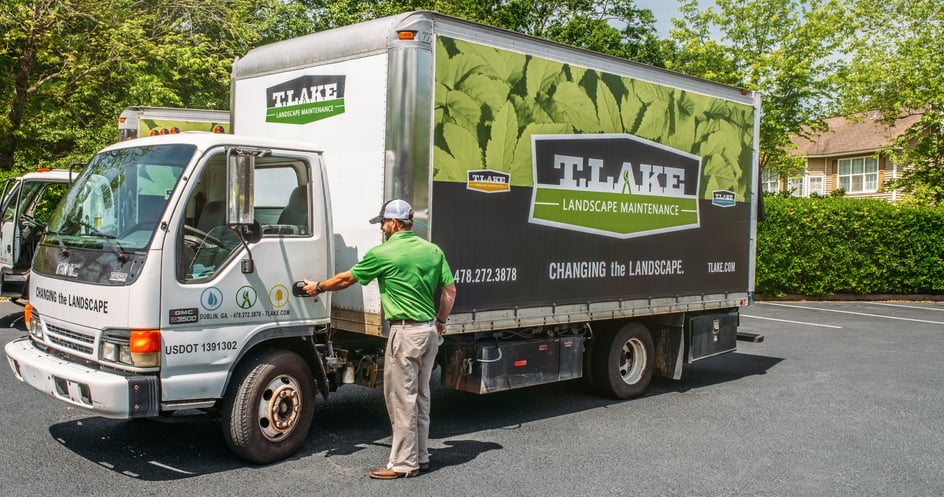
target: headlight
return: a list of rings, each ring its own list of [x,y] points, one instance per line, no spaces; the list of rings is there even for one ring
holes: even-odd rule
[[[131,351],[129,347],[121,347],[119,351],[119,361],[123,363],[130,364],[134,365],[133,357]]]
[[[106,361],[117,362],[119,361],[119,347],[117,344],[103,341],[102,344],[102,354],[101,352],[102,359]]]
[[[31,304],[27,304],[24,308],[24,321],[27,330],[30,335],[37,340],[42,341],[44,336],[43,334],[42,327],[39,321],[39,315]]]
[[[100,357],[103,362],[122,363],[128,365],[132,365],[130,358],[130,331],[126,330],[104,330],[102,336],[100,348]],[[123,360],[123,356],[127,356],[127,360]]]
[[[100,356],[103,361],[137,367],[156,367],[160,365],[160,330],[105,330],[103,334],[100,349]]]

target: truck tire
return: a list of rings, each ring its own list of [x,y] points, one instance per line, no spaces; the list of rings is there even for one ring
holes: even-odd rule
[[[582,359],[583,361],[582,376],[579,382],[582,388],[591,393],[595,393],[599,391],[594,376],[594,369],[595,359],[594,361],[596,346],[600,340],[594,337],[589,340],[585,341],[585,346]]]
[[[616,331],[600,336],[600,343],[596,344],[591,367],[593,371],[593,381],[600,394],[619,399],[628,399],[642,394],[646,389],[652,377],[654,368],[654,346],[650,332],[643,324],[633,322],[623,326]]]
[[[272,349],[264,351],[240,365],[227,391],[222,410],[222,429],[226,444],[236,455],[253,462],[264,464],[280,460],[293,454],[307,438],[314,412],[315,389],[310,368],[299,355],[285,350]]]

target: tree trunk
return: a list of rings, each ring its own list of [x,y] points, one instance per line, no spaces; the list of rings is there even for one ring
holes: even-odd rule
[[[22,124],[27,101],[31,93],[29,82],[38,51],[38,39],[43,36],[44,30],[38,22],[42,14],[43,2],[36,2],[34,6],[33,17],[30,30],[24,42],[22,53],[17,63],[13,93],[7,116],[9,127],[3,131],[0,137],[0,171],[9,171],[13,169],[14,163],[14,156],[18,142],[16,136]]]

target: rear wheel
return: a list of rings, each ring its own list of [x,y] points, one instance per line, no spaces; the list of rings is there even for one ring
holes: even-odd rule
[[[268,350],[249,360],[238,368],[223,403],[222,424],[224,438],[228,447],[240,457],[258,463],[270,463],[287,457],[295,452],[306,439],[313,418],[315,391],[312,375],[308,366],[298,354],[283,350]]]
[[[625,399],[641,395],[647,387],[652,377],[654,366],[654,347],[650,332],[645,326],[639,323],[628,323],[615,332],[604,335],[594,349],[594,355],[591,367],[593,371],[593,381],[600,394],[620,399]]]

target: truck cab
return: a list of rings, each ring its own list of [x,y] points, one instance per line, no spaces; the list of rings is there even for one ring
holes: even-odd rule
[[[302,278],[325,279],[332,264],[330,213],[326,209],[326,186],[320,153],[296,144],[232,135],[194,132],[122,142],[104,149],[91,160],[49,222],[48,230],[37,248],[27,310],[29,335],[5,348],[17,377],[61,400],[111,418],[152,417],[182,409],[217,408],[238,365],[258,352],[257,346],[278,341],[300,346],[329,320],[328,300],[292,295],[293,282]],[[290,396],[287,405],[313,404],[313,383],[307,380],[303,394]]]

